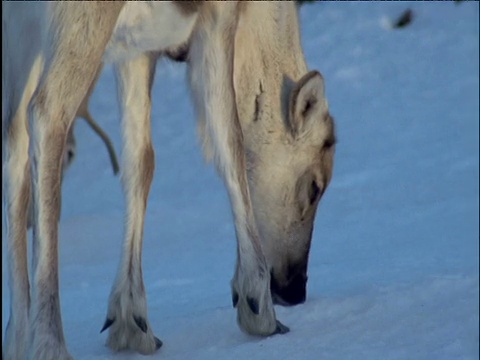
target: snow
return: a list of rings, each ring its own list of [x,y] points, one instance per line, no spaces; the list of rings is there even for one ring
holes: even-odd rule
[[[156,166],[145,226],[143,270],[149,305],[149,319],[156,334],[165,344],[151,359],[478,359],[479,346],[479,2],[418,2],[366,2],[362,3],[320,2],[303,6],[301,10],[303,44],[309,67],[319,69],[325,78],[328,101],[336,121],[338,142],[333,180],[319,207],[310,258],[307,303],[291,308],[277,307],[277,317],[291,328],[290,334],[261,339],[244,335],[235,324],[236,313],[231,307],[229,282],[234,270],[235,246],[233,225],[225,189],[211,166],[205,166],[195,133],[195,120],[186,84],[184,65],[159,62],[153,94],[152,129],[156,154]],[[64,181],[60,229],[61,295],[62,314],[67,345],[76,359],[144,359],[141,355],[130,353],[113,354],[105,345],[106,334],[98,334],[106,315],[107,299],[119,259],[123,230],[124,202],[119,178],[112,175],[108,155],[100,139],[81,120],[76,124],[77,157]],[[111,137],[117,150],[121,145],[113,71],[106,67],[91,101],[91,112]],[[2,332],[4,336],[9,310],[8,278],[3,254],[2,289]],[[395,31],[385,25],[409,7],[415,12],[412,24]]]

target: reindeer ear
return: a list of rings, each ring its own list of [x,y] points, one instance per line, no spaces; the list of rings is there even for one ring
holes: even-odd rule
[[[324,96],[324,83],[323,78],[318,71],[310,71],[300,79],[292,91],[289,106],[289,121],[292,133],[295,136],[299,135],[307,129],[309,124],[316,119],[321,119],[322,114],[328,110],[328,105]]]

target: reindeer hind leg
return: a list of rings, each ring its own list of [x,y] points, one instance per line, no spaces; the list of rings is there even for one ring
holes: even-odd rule
[[[5,193],[8,266],[10,285],[10,315],[5,334],[4,359],[21,359],[26,357],[26,351],[28,343],[28,315],[30,303],[29,284],[27,258],[27,221],[30,192],[30,174],[28,156],[28,147],[29,139],[26,124],[26,110],[25,101],[22,101],[13,120],[7,118],[5,131],[6,141],[5,177],[4,181]]]
[[[32,300],[29,319],[30,327],[29,357],[35,359],[70,359],[66,346],[63,331],[60,309],[58,274],[58,223],[60,208],[61,186],[61,162],[66,140],[68,129],[72,122],[76,111],[90,84],[101,61],[104,49],[112,31],[122,4],[112,3],[55,2],[51,4],[49,41],[54,43],[47,44],[46,64],[39,86],[30,103],[29,110],[29,123],[32,135],[30,139],[30,153],[33,190],[33,259]]]

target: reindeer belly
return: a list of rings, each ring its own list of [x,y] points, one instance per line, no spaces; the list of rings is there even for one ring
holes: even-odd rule
[[[156,1],[149,2],[127,2],[123,8],[120,14],[110,40],[105,50],[104,57],[104,62],[114,62],[123,61],[137,56],[142,53],[149,51],[160,51],[178,47],[187,42],[190,35],[193,29],[197,15],[196,13],[186,15],[180,11],[179,7],[172,2]]]

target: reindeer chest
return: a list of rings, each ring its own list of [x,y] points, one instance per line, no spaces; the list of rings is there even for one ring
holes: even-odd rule
[[[104,54],[104,62],[114,62],[123,61],[148,51],[161,51],[178,47],[187,42],[194,27],[197,16],[195,12],[189,14],[182,11],[181,7],[170,1],[152,1],[148,2],[127,2],[123,8],[119,16],[111,37]]]

